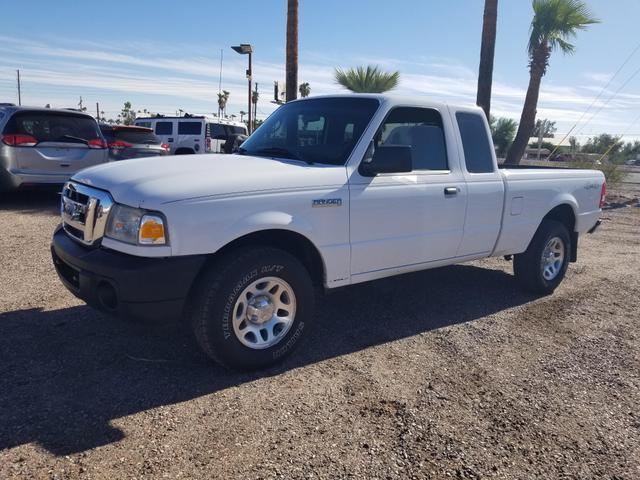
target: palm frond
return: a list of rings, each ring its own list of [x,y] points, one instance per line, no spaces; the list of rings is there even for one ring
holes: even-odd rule
[[[533,55],[534,51],[544,45],[552,50],[559,49],[568,54],[573,53],[575,46],[568,41],[575,36],[578,31],[586,29],[591,24],[599,23],[598,19],[593,16],[584,1],[580,0],[533,0],[532,4],[534,15],[530,30],[530,37],[528,45],[529,54]]]
[[[335,78],[336,82],[352,92],[359,93],[381,93],[396,88],[399,82],[400,73],[398,71],[394,72],[384,72],[379,70],[379,67],[370,65],[366,67],[351,68],[346,70],[335,68]]]

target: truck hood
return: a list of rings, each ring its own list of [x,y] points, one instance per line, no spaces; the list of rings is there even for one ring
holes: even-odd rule
[[[227,195],[260,191],[271,191],[344,185],[346,181],[346,171],[344,167],[318,164],[310,165],[300,161],[238,155],[205,154],[194,155],[151,157],[108,163],[80,171],[71,178],[75,181],[108,191],[117,202],[136,207],[157,208],[166,203],[202,197]]]

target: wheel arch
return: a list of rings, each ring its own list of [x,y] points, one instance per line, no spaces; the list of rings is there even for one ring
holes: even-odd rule
[[[577,262],[578,233],[575,230],[577,218],[574,203],[564,202],[553,207],[541,220],[541,224],[546,220],[554,220],[564,225],[569,233],[571,241],[570,258],[569,257],[570,262]]]
[[[191,148],[181,147],[177,149],[176,150],[174,154],[176,155],[180,155],[195,154],[195,150]]]
[[[241,236],[229,242],[210,256],[210,262],[214,262],[219,258],[241,248],[252,247],[250,246],[263,247],[267,246],[280,249],[296,257],[308,270],[314,284],[320,286],[325,284],[326,274],[326,266],[323,258],[319,250],[313,242],[307,237],[299,233],[292,230],[280,228],[269,228],[252,232]]]

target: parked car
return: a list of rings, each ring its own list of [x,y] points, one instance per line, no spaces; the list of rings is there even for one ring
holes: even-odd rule
[[[544,167],[498,168],[488,125],[482,109],[386,95],[347,95],[308,98],[289,102],[277,109],[234,155],[197,155],[180,162],[164,159],[148,159],[89,169],[75,175],[62,192],[62,226],[53,233],[53,262],[64,285],[77,296],[107,313],[155,318],[186,314],[204,353],[224,364],[239,369],[260,368],[280,360],[296,347],[311,327],[316,293],[320,288],[331,289],[414,271],[490,257],[513,257],[515,278],[525,290],[550,295],[563,279],[569,263],[576,261],[579,235],[596,230],[605,196],[605,178],[601,171]],[[416,284],[417,293],[426,287]]]
[[[625,162],[625,165],[630,166],[635,166],[640,165],[640,159],[630,159]]]
[[[194,116],[190,115],[178,117],[142,117],[135,120],[135,125],[150,128],[154,131],[155,135],[159,137],[163,143],[170,145],[170,152],[177,155],[203,153],[225,153],[225,146],[228,141],[227,150],[232,150],[234,145],[238,144],[238,136],[247,136],[247,127],[242,123],[229,120],[202,116]]]
[[[77,111],[0,105],[0,190],[10,190],[29,185],[42,185],[63,184],[76,172],[84,168],[108,162],[107,146],[96,121],[92,116]]]
[[[135,126],[100,124],[100,130],[107,143],[109,150],[109,158],[113,161],[152,156],[167,155],[170,150],[170,146],[159,139],[150,128]]]

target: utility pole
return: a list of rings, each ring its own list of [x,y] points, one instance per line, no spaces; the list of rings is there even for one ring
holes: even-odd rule
[[[218,93],[221,93],[222,89],[221,84],[222,86],[222,80],[223,60],[223,49],[220,49],[220,62],[219,81],[219,89]]]
[[[99,122],[100,120],[100,113],[99,104],[100,103],[96,102],[96,117]]]
[[[17,84],[18,98],[18,102],[20,106],[21,104],[21,86],[20,75],[20,71],[21,70],[17,69]]]

